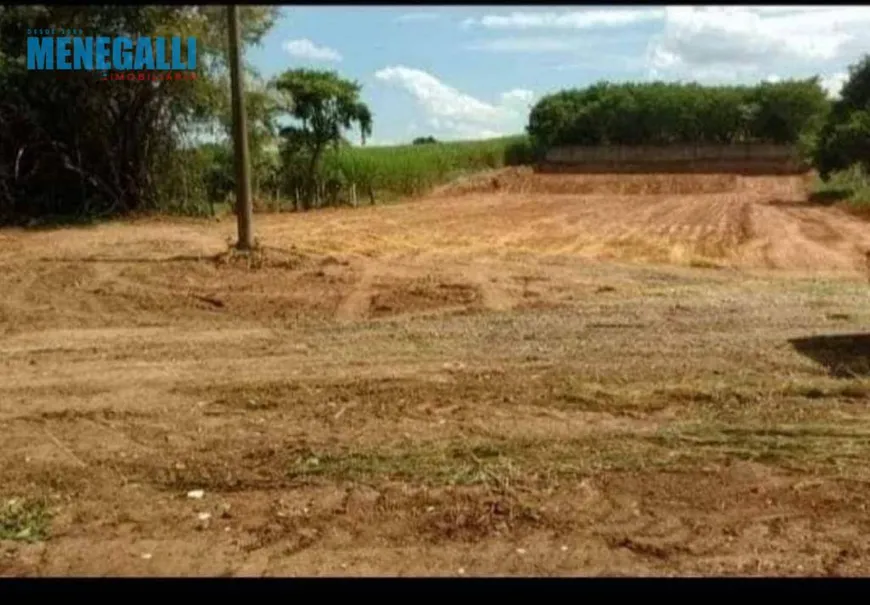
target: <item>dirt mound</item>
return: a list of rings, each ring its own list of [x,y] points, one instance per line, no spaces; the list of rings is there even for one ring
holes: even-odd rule
[[[465,177],[435,190],[434,196],[451,196],[486,193],[597,195],[650,195],[673,194],[677,195],[723,193],[739,189],[741,177],[734,174],[540,174],[529,167],[511,167]]]
[[[220,266],[243,267],[250,269],[296,269],[315,266],[320,263],[332,264],[338,261],[331,257],[325,261],[310,254],[305,254],[294,248],[284,249],[261,246],[248,253],[242,253],[233,249],[229,249],[212,257],[213,261]]]
[[[168,316],[189,320],[199,318],[208,321],[212,316],[222,315],[235,320],[293,320],[299,317],[330,317],[352,277],[347,261],[333,256],[304,254],[292,249],[263,248],[246,255],[226,251],[214,255],[140,256],[121,256],[105,254],[73,255],[5,264],[0,284],[5,294],[0,300],[0,326],[7,325],[9,330],[109,326],[129,324],[150,325]]]
[[[423,278],[403,283],[393,284],[379,288],[371,299],[370,315],[376,317],[449,308],[459,310],[465,309],[477,305],[482,299],[480,292],[471,285],[463,283],[448,283],[432,278]]]

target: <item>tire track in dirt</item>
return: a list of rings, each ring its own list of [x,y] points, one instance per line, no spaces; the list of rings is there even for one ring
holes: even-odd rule
[[[865,271],[865,256],[870,247],[870,227],[862,220],[836,208],[814,207],[807,202],[808,179],[802,176],[744,177],[717,180],[717,175],[672,178],[667,183],[658,175],[636,176],[621,181],[601,176],[505,174],[498,195],[469,197],[475,192],[469,183],[463,183],[463,198],[441,197],[431,200],[428,211],[441,211],[451,216],[448,227],[455,233],[469,232],[470,223],[478,227],[478,240],[489,240],[490,248],[520,247],[526,250],[580,254],[585,256],[689,264],[705,259],[736,267],[861,274]],[[479,209],[488,211],[489,225],[480,224]],[[489,184],[481,182],[483,192]]]
[[[823,209],[794,206],[784,208],[767,203],[756,203],[751,205],[749,215],[751,239],[733,251],[731,256],[738,265],[776,269],[807,271],[823,271],[863,272],[865,251],[870,250],[870,228],[837,209]]]

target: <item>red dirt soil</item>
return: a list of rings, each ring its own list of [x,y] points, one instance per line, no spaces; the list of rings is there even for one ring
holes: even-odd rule
[[[820,362],[805,353],[831,332],[867,330],[866,252],[870,246],[869,225],[837,209],[808,205],[805,177],[742,177],[731,175],[538,175],[511,169],[456,182],[425,199],[382,207],[257,216],[255,228],[262,247],[250,258],[227,252],[235,221],[149,220],[52,231],[0,230],[0,573],[7,575],[695,575],[860,575],[870,573],[870,480],[865,462],[870,452],[870,363],[828,343]],[[6,501],[25,502],[32,516],[12,519]],[[810,339],[800,352],[788,343]],[[18,537],[48,535],[29,544]],[[202,500],[185,496],[201,488]]]

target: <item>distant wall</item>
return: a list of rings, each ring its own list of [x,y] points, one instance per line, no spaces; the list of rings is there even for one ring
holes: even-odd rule
[[[764,174],[804,173],[807,169],[800,160],[797,147],[789,145],[757,144],[739,145],[682,145],[660,146],[568,146],[551,148],[546,155],[540,170],[551,172],[730,172]]]

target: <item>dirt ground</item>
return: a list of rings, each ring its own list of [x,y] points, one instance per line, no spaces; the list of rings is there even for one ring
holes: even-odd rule
[[[248,259],[228,252],[235,220],[147,221],[48,231],[0,230],[0,575],[866,575],[870,572],[870,333],[870,295],[865,254],[870,247],[870,225],[835,209],[808,205],[803,177],[543,175],[516,169],[464,180],[421,200],[389,206],[255,217],[261,251]]]

